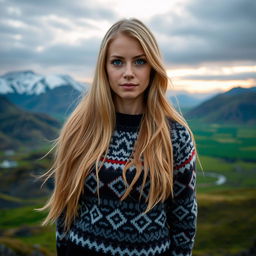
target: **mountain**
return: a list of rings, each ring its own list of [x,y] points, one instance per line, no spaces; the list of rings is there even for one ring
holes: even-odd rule
[[[35,148],[46,143],[48,141],[56,138],[60,124],[58,121],[49,116],[45,114],[37,113],[30,113],[26,111],[20,109],[4,97],[0,95],[0,139],[1,141],[0,145],[0,149],[16,149],[20,147],[26,147]]]
[[[9,72],[1,76],[0,77],[0,94],[16,93],[20,94],[33,95],[39,95],[44,93],[55,88],[63,86],[71,86],[76,90],[80,92],[84,90],[85,86],[84,84],[74,81],[70,76],[66,75],[53,75],[43,76],[36,73],[32,71],[15,71],[13,72]]]
[[[31,110],[29,111],[46,113],[56,117],[63,116],[71,112],[79,100],[79,97],[87,90],[88,86],[84,84],[74,81],[69,75],[54,75],[44,76],[37,74],[32,71],[18,71],[16,72],[10,72],[4,75],[0,76],[0,94],[4,95],[13,103],[26,110]]]
[[[184,91],[174,91],[170,90],[167,92],[167,96],[170,101],[173,105],[177,107],[179,106],[182,108],[192,108],[198,105],[207,99],[216,94],[214,93],[191,93]]]
[[[237,95],[245,93],[256,92],[256,87],[245,88],[241,87],[235,87],[230,90],[224,93],[226,95]]]
[[[204,102],[190,111],[186,113],[186,119],[200,119],[205,122],[213,123],[248,124],[256,124],[256,87],[246,88],[236,87],[227,92],[219,94]]]

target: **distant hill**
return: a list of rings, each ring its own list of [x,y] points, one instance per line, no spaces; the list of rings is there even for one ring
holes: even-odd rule
[[[219,94],[204,102],[190,111],[186,113],[187,119],[200,119],[203,121],[211,123],[217,123],[250,124],[256,124],[256,87],[246,88],[236,87],[227,92]]]
[[[191,93],[184,91],[173,91],[171,90],[167,92],[167,96],[171,103],[176,107],[178,106],[184,109],[191,108],[195,107],[207,99],[216,94],[214,93]]]
[[[39,112],[46,113],[52,116],[58,117],[62,117],[70,113],[78,102],[81,95],[88,89],[88,85],[77,82],[67,75],[56,75],[44,76],[37,74],[32,71],[18,71],[16,72],[10,72],[4,75],[0,76],[0,94],[5,96],[13,103],[24,109],[35,112]]]
[[[230,90],[224,93],[226,95],[239,95],[245,93],[252,93],[254,92],[255,94],[256,90],[256,87],[247,88],[239,87],[235,87]]]
[[[49,140],[56,138],[58,130],[60,127],[60,123],[56,120],[49,116],[45,114],[34,113],[30,113],[26,111],[20,109],[4,97],[0,95],[0,138],[1,142],[0,145],[0,149],[10,149],[8,148],[16,149],[20,147],[28,147],[35,148]]]

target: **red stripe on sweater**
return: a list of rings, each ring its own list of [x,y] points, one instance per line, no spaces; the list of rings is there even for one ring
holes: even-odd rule
[[[128,162],[126,161],[115,160],[104,158],[106,159],[102,158],[100,160],[108,163],[117,164],[124,165]],[[177,166],[176,165],[174,169],[177,170],[183,167],[191,161],[195,154],[195,150],[194,149],[190,157],[183,163]]]
[[[127,162],[127,161],[114,160],[105,158],[106,159],[102,158],[100,160],[108,163],[117,164],[125,165]]]
[[[190,157],[188,157],[190,158],[186,160],[186,161],[179,165],[174,167],[175,170],[177,170],[183,167],[191,161],[195,154],[196,153],[194,149]]]

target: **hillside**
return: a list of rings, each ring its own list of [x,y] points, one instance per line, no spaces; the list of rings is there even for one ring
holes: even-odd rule
[[[49,140],[56,138],[58,130],[60,127],[60,123],[56,120],[45,114],[34,113],[30,113],[26,111],[20,109],[4,97],[0,95],[0,137],[1,141],[0,148],[1,150],[10,148],[15,149],[22,147],[28,147],[35,148],[43,144]]]
[[[46,93],[38,95],[28,95],[13,93],[7,94],[6,96],[9,100],[17,105],[22,108],[29,111],[38,112],[49,114],[54,117],[64,117],[68,115],[73,109],[76,105],[79,100],[80,92],[75,90],[67,85],[62,87],[58,87],[51,90]]]
[[[217,123],[240,124],[256,124],[256,92],[255,87],[249,88],[241,88],[237,87],[225,93],[219,94],[201,104],[187,113],[186,112],[186,117],[188,120],[195,119],[199,119],[205,122],[212,123]]]

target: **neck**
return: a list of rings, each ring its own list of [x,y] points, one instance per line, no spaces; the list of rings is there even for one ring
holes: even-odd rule
[[[135,99],[116,99],[114,102],[116,111],[120,113],[127,114],[135,115],[142,114],[144,111],[144,106],[142,102]]]

